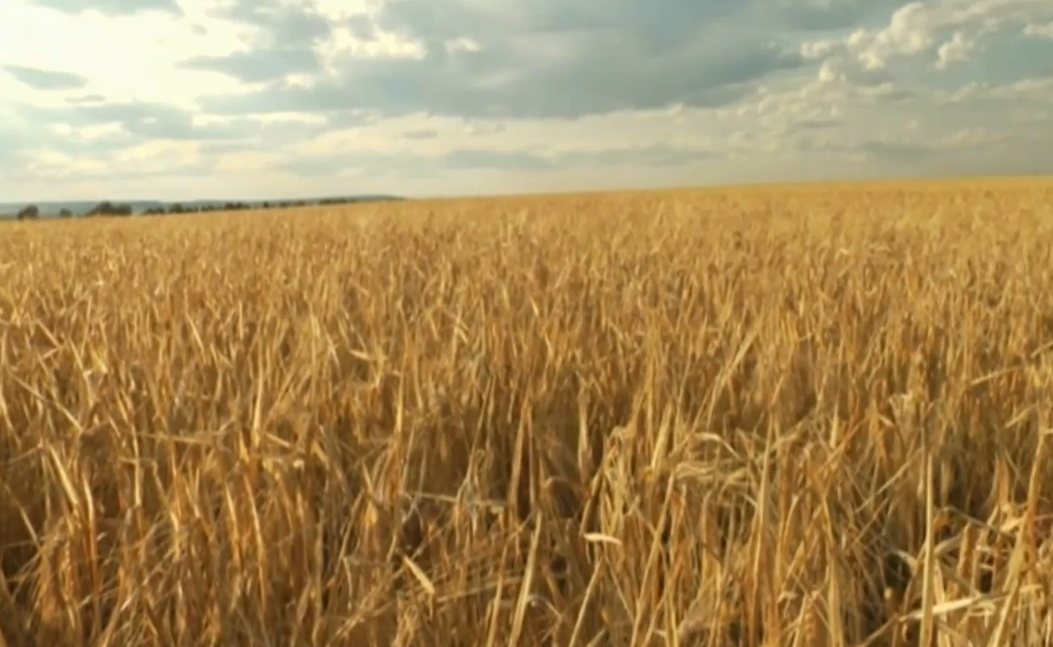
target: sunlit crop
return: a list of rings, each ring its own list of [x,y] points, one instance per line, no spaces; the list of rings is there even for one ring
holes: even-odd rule
[[[1053,640],[1053,438],[1053,184],[1036,182],[732,190],[403,203],[277,212],[5,224],[0,237],[0,646],[81,646],[712,646],[1041,645]]]

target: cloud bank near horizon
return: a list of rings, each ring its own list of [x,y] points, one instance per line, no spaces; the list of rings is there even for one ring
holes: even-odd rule
[[[365,193],[442,195],[801,180],[1053,173],[1053,3],[1043,0],[670,0],[7,0],[0,7],[0,201],[124,198],[264,198]]]

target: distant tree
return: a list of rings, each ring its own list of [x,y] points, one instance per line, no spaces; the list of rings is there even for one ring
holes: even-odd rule
[[[39,208],[35,205],[28,205],[19,211],[15,217],[19,220],[23,220],[38,219],[40,216]]]
[[[67,208],[61,208],[58,214],[60,218],[72,218],[73,214],[71,210]]]
[[[85,214],[90,217],[97,216],[130,216],[133,212],[131,205],[125,204],[115,204],[109,201],[102,201]]]

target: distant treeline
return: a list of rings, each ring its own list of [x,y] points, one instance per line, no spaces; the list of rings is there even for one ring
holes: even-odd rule
[[[329,198],[309,200],[267,201],[255,204],[244,202],[210,203],[202,204],[186,204],[176,203],[145,208],[139,215],[154,215],[185,214],[260,209],[294,208],[318,205],[335,205],[374,201],[388,201],[400,198],[386,197],[361,197]],[[67,208],[61,209],[57,215],[61,218],[110,216],[130,216],[136,213],[131,205],[107,201],[103,201],[82,214],[76,214]],[[13,217],[18,220],[34,220],[41,218],[41,210],[35,205],[27,205]],[[0,219],[6,218],[0,214]]]

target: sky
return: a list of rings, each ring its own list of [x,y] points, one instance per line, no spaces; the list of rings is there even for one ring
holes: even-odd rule
[[[745,183],[1053,173],[1053,0],[360,0],[1,0],[0,5],[0,202],[120,199],[261,199],[382,193],[410,196],[465,195]]]

